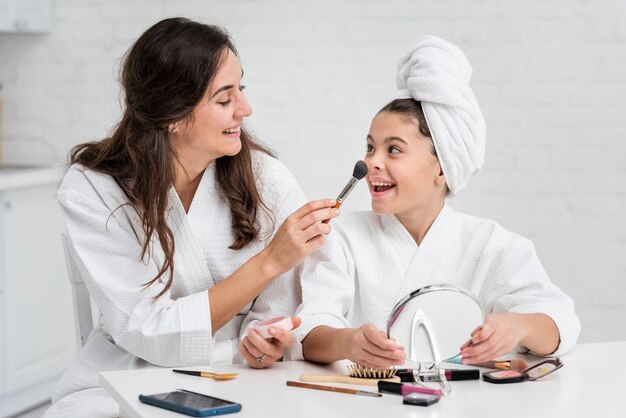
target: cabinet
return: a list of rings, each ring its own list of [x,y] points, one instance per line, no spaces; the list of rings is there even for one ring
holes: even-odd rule
[[[46,32],[50,30],[52,17],[51,8],[51,0],[0,0],[0,32]]]
[[[15,408],[16,399],[26,399],[26,403],[36,404],[45,401],[49,396],[56,381],[74,356],[76,349],[74,335],[71,291],[67,277],[60,235],[64,228],[61,211],[55,199],[57,183],[53,176],[54,170],[49,170],[49,181],[0,189],[0,417],[7,413],[9,407]],[[33,405],[23,405],[22,409]]]

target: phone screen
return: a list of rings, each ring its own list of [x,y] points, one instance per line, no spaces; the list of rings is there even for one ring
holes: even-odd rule
[[[140,395],[139,399],[143,402],[192,415],[197,416],[204,416],[228,413],[233,412],[238,412],[241,408],[240,404],[206,395],[180,389],[175,391],[151,395]]]

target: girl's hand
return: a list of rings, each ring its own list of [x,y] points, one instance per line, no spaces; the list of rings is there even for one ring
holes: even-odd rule
[[[278,327],[269,327],[269,333],[274,337],[270,339],[264,339],[257,331],[252,328],[248,331],[248,335],[243,339],[239,341],[238,346],[240,352],[250,367],[259,369],[268,367],[283,358],[284,350],[294,342],[294,338],[291,332]],[[301,323],[301,319],[297,317],[293,316],[291,317],[293,328],[297,328]]]
[[[525,336],[524,331],[525,328],[520,314],[512,313],[504,313],[500,314],[487,314],[483,325],[476,328],[471,335],[471,339],[464,344],[461,349],[462,360],[463,364],[474,364],[489,361],[513,351],[519,344]]]
[[[310,202],[306,204],[287,217],[276,233],[269,245],[262,251],[274,275],[279,275],[297,266],[313,251],[324,244],[324,234],[330,233],[331,227],[321,221],[338,216],[340,210],[332,208],[336,201],[332,199],[323,199]]]
[[[388,339],[385,333],[379,330],[372,324],[366,324],[358,328],[348,329],[342,342],[343,348],[343,357],[347,358],[357,364],[367,367],[380,369],[395,365],[402,365],[405,361],[406,355],[403,347],[396,344],[394,340]]]

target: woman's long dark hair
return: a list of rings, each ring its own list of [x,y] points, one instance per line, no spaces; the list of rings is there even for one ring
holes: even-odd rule
[[[169,18],[156,23],[139,38],[127,53],[122,66],[121,81],[125,97],[125,108],[123,116],[111,136],[100,141],[80,144],[70,151],[70,164],[78,163],[89,169],[111,176],[127,196],[130,203],[141,217],[145,237],[140,258],[149,257],[149,242],[155,234],[165,254],[165,259],[156,276],[144,284],[150,285],[167,275],[168,279],[164,288],[154,299],[166,294],[173,281],[175,241],[172,231],[167,224],[168,190],[174,182],[176,154],[168,139],[167,126],[188,118],[196,105],[200,102],[214,77],[228,49],[237,52],[228,34],[221,28],[194,22],[184,18]],[[232,220],[231,228],[235,239],[230,249],[241,249],[258,237],[259,231],[257,212],[264,204],[256,186],[252,165],[251,150],[258,150],[271,155],[270,151],[255,141],[243,128],[241,134],[242,149],[236,156],[226,156],[216,160],[216,178],[220,195],[229,203]]]

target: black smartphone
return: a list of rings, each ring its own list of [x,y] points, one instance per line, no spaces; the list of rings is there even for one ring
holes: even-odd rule
[[[182,389],[178,389],[175,391],[150,395],[139,395],[139,400],[144,403],[197,417],[203,417],[230,413],[239,412],[241,409],[241,404],[198,393]]]
[[[433,404],[439,401],[440,396],[436,395],[417,393],[409,393],[403,396],[403,404],[412,405],[424,406],[428,406]]]

